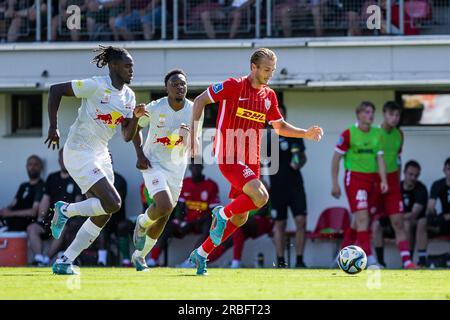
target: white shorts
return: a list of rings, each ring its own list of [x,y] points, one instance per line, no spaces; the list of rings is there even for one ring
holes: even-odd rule
[[[153,166],[153,167],[145,170],[141,170],[144,179],[145,185],[148,191],[150,196],[153,198],[156,193],[163,191],[167,191],[171,195],[172,199],[172,203],[175,207],[179,198],[181,192],[183,179],[185,177],[175,177],[165,170],[157,166]]]
[[[65,146],[64,145],[63,154],[64,164],[68,172],[80,188],[83,194],[87,192],[95,183],[105,176],[112,186],[114,184],[114,175],[111,160],[109,153],[104,151],[96,153],[90,150],[72,150]]]

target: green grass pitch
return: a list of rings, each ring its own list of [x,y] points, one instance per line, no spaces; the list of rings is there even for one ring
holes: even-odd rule
[[[450,300],[450,270],[366,270],[357,275],[351,276],[337,269],[308,269],[304,270],[286,269],[229,269],[209,268],[209,276],[201,277],[195,275],[195,269],[158,268],[152,269],[148,272],[138,272],[130,268],[81,268],[81,276],[58,276],[52,274],[50,268],[0,268],[0,299],[137,299],[168,300],[227,299],[238,300],[281,299],[285,300],[300,299],[437,299]]]

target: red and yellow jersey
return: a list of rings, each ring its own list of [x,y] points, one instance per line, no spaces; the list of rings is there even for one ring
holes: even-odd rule
[[[212,179],[204,179],[203,181],[196,183],[190,177],[184,179],[179,201],[185,203],[186,207],[186,213],[184,220],[188,222],[194,221],[200,218],[205,214],[209,214],[211,209],[220,204],[218,186]]]
[[[217,130],[214,143],[214,151],[220,162],[225,163],[237,163],[238,161],[248,164],[255,164],[259,163],[260,151],[261,129],[265,128],[266,122],[270,123],[284,120],[278,108],[278,102],[275,92],[264,84],[260,89],[253,88],[250,81],[247,76],[239,78],[230,78],[223,82],[214,84],[207,89],[210,100],[214,102],[219,102],[219,111],[216,126]]]

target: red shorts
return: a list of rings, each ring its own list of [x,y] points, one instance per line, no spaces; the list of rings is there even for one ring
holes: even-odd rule
[[[255,179],[259,179],[260,175],[260,165],[246,165],[242,163],[237,163],[235,164],[219,164],[219,168],[223,176],[229,181],[231,185],[231,189],[229,195],[229,199],[234,199],[243,193],[243,187],[250,181]]]
[[[379,203],[378,207],[378,211],[383,214],[389,216],[400,213],[404,212],[403,208],[403,204],[400,185],[400,181],[399,172],[387,173],[388,191],[386,194],[381,194]]]
[[[366,210],[370,213],[375,213],[380,194],[380,190],[378,174],[359,173],[357,172],[345,171],[344,184],[351,212],[354,213],[358,211]]]

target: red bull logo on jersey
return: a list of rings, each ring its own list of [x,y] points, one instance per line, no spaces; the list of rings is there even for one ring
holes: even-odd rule
[[[236,114],[237,117],[239,117],[250,120],[262,123],[265,123],[266,119],[266,115],[265,114],[250,110],[239,107],[238,108]]]
[[[125,119],[125,118],[120,112],[114,111],[108,114],[103,114],[99,113],[97,108],[96,115],[97,116],[93,119],[99,121],[105,124],[110,128],[112,129],[116,128],[116,126],[122,123]]]
[[[154,140],[155,145],[157,143],[161,144],[166,147],[170,149],[171,149],[177,146],[182,145],[184,140],[183,137],[176,134],[172,134],[166,137],[156,137],[155,142]]]

